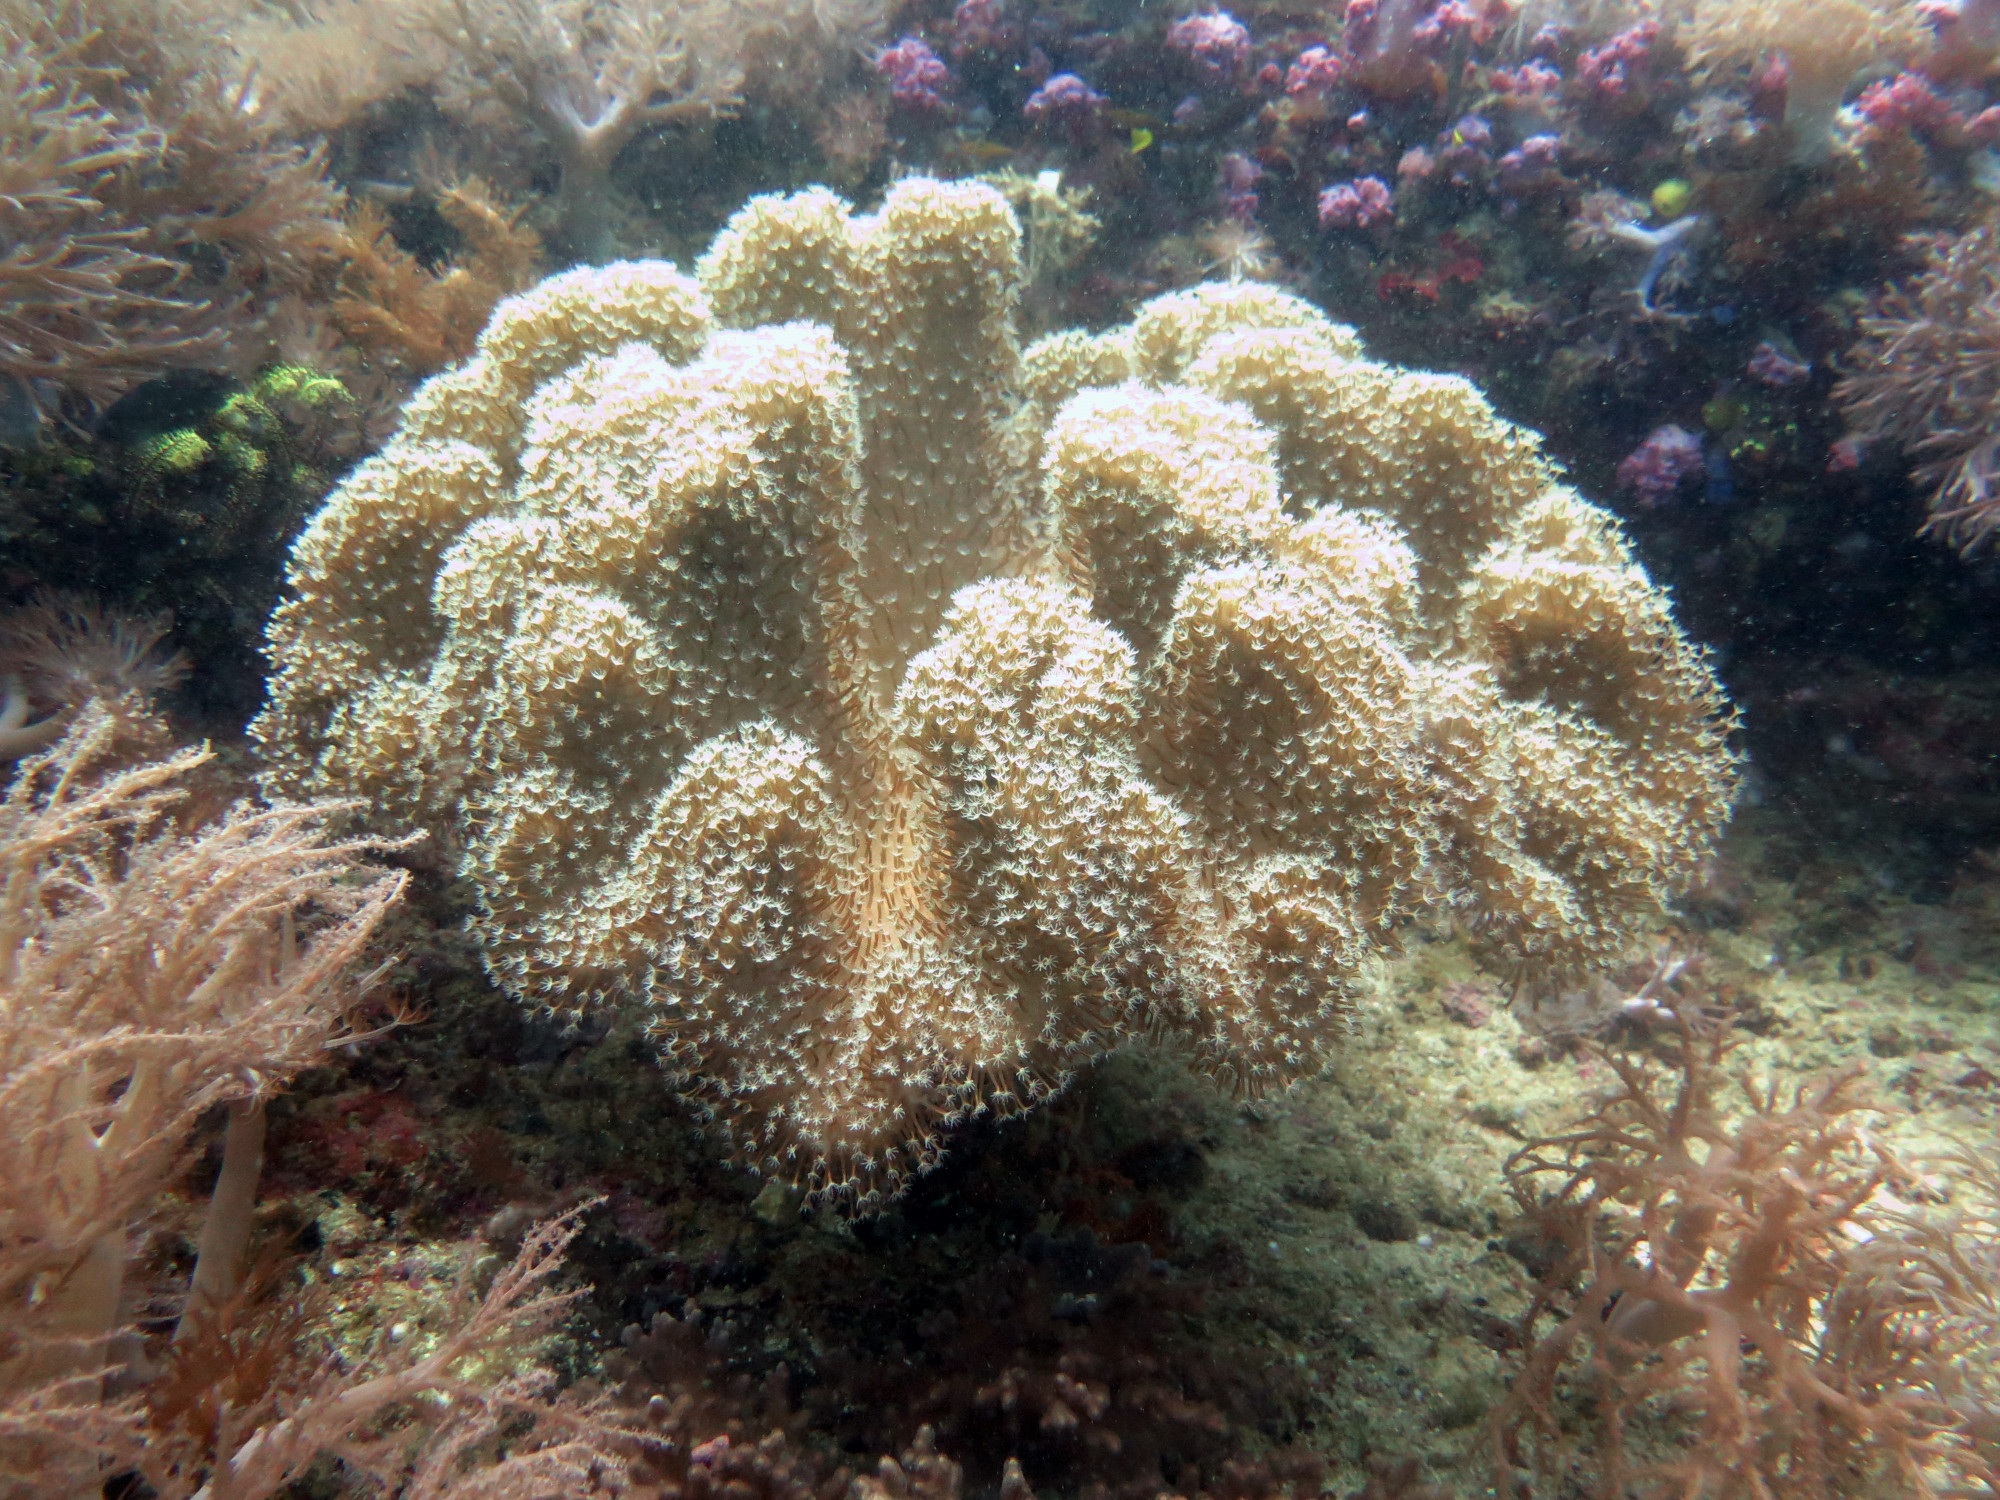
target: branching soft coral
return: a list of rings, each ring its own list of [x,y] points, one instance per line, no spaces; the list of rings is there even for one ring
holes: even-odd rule
[[[182,1381],[198,1400],[171,1405],[156,1398],[148,1402],[145,1446],[135,1466],[159,1500],[263,1500],[284,1491],[321,1459],[334,1458],[375,1492],[412,1500],[569,1500],[621,1490],[625,1463],[610,1450],[625,1436],[607,1404],[556,1394],[552,1377],[521,1356],[564,1315],[579,1294],[549,1289],[589,1204],[532,1227],[511,1262],[499,1268],[482,1292],[474,1290],[479,1255],[469,1248],[444,1326],[398,1342],[385,1341],[353,1366],[318,1353],[311,1328],[296,1325],[278,1351],[247,1340],[240,1361],[209,1370],[217,1384]],[[254,1383],[232,1379],[255,1355],[268,1367]],[[525,1365],[516,1375],[495,1372]]]
[[[874,34],[886,6],[879,0],[411,0],[290,0],[282,8],[259,6],[231,28],[237,52],[258,63],[257,113],[300,131],[330,132],[356,123],[367,106],[408,87],[426,92],[476,141],[477,167],[521,190],[531,180],[556,187],[535,221],[567,260],[605,261],[630,237],[639,204],[616,191],[612,168],[621,154],[650,135],[677,133],[698,140],[707,126],[745,105],[765,129],[775,116],[804,129],[821,124],[864,39]]]
[[[152,741],[162,732],[151,700],[177,683],[187,670],[183,656],[158,650],[172,623],[165,615],[133,618],[105,610],[89,597],[52,593],[42,593],[20,609],[0,617],[0,760],[4,762],[50,745],[88,704],[98,703],[120,724],[128,741]]]
[[[238,1101],[260,1124],[259,1102],[282,1079],[321,1059],[344,1032],[355,994],[348,970],[401,890],[402,877],[356,870],[362,845],[327,842],[324,808],[239,809],[199,833],[183,834],[173,821],[188,778],[207,757],[192,751],[123,769],[110,756],[120,740],[115,716],[93,704],[55,747],[21,762],[0,811],[0,1133],[11,1153],[0,1183],[0,1302],[10,1309],[0,1359],[0,1405],[37,1414],[38,1430],[67,1410],[82,1424],[119,1322],[130,1229],[183,1164],[196,1121],[214,1105]],[[235,1226],[218,1225],[205,1254],[209,1286],[227,1286],[243,1241]],[[30,1465],[56,1458],[29,1437]]]
[[[1861,321],[1862,338],[1848,354],[1849,372],[1833,393],[1860,435],[1897,441],[1916,462],[1913,478],[1931,491],[1928,529],[1970,553],[1984,549],[2000,526],[2000,216],[1991,218],[1932,252],[1929,267],[1910,284],[1890,287]]]
[[[124,122],[80,94],[61,53],[47,55],[17,32],[0,63],[0,309],[0,374],[44,402],[61,389],[92,401],[107,401],[132,382],[170,364],[212,354],[219,345],[231,308],[224,302],[183,294],[180,266],[150,249],[140,230],[112,219],[106,199],[114,173],[156,168],[163,142],[142,124]]]
[[[412,377],[426,376],[472,353],[473,342],[500,298],[523,290],[534,281],[542,250],[537,236],[521,224],[521,210],[503,211],[485,182],[471,179],[446,185],[438,194],[438,211],[465,240],[465,252],[435,274],[396,244],[382,215],[367,205],[356,205],[348,215],[349,254],[328,313],[347,339],[379,361]]]
[[[1523,1322],[1527,1351],[1508,1396],[1489,1417],[1498,1494],[1567,1493],[1579,1476],[1596,1497],[1748,1497],[1960,1494],[1952,1479],[1991,1481],[1993,1445],[1940,1392],[1940,1247],[1969,1247],[1976,1234],[1896,1234],[1878,1195],[1905,1171],[1872,1142],[1860,1074],[1850,1071],[1802,1087],[1790,1098],[1723,1071],[1731,1044],[1725,1033],[1690,1022],[1682,1034],[1677,1078],[1598,1049],[1620,1086],[1569,1131],[1533,1143],[1511,1158],[1507,1172],[1523,1214],[1560,1253]],[[1573,1382],[1595,1396],[1588,1437],[1579,1444],[1563,1411]],[[1992,1276],[1991,1264],[1956,1281],[1959,1286]],[[1556,1326],[1531,1337],[1547,1313]],[[1959,1299],[1976,1327],[1980,1312]]]
[[[605,1452],[614,1432],[604,1407],[552,1396],[550,1378],[519,1358],[521,1343],[546,1330],[574,1298],[547,1290],[583,1208],[536,1227],[482,1293],[472,1290],[472,1259],[441,1325],[348,1361],[331,1357],[312,1318],[319,1304],[246,1285],[242,1272],[262,1154],[262,1100],[354,1035],[351,1018],[368,980],[354,969],[405,877],[359,863],[369,845],[328,840],[329,806],[239,807],[189,832],[181,822],[204,751],[127,766],[113,716],[93,704],[55,747],[21,762],[0,811],[0,1309],[0,1496],[94,1497],[117,1471],[135,1471],[159,1500],[263,1500],[330,1455],[386,1491],[432,1499],[590,1494],[620,1462]],[[184,1309],[168,1346],[134,1333],[126,1279],[134,1235],[187,1163],[199,1119],[218,1104],[228,1108],[224,1148]]]
[[[453,0],[441,31],[458,56],[461,88],[491,97],[535,126],[554,150],[562,168],[557,214],[568,249],[580,259],[602,260],[610,253],[613,203],[609,175],[614,158],[642,129],[677,122],[706,122],[734,108],[742,75],[740,59],[745,18],[726,0]]]
[[[102,404],[161,369],[206,361],[253,362],[261,355],[252,297],[299,284],[335,228],[336,197],[315,154],[282,140],[248,108],[250,76],[222,40],[216,15],[180,0],[0,0],[0,269],[0,374],[41,406]]]

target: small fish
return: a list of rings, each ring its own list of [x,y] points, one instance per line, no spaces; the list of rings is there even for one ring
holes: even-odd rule
[[[1015,154],[1012,148],[983,138],[956,142],[952,149],[961,156],[977,162],[991,162],[1007,159]]]
[[[1118,128],[1156,130],[1165,126],[1167,122],[1157,114],[1120,107],[1107,107],[1102,113],[1104,119]]]
[[[1137,155],[1143,152],[1154,143],[1155,138],[1152,131],[1143,127],[1134,127],[1131,131],[1131,141],[1130,150],[1132,155]]]
[[[358,179],[350,185],[352,191],[385,203],[399,203],[409,201],[415,196],[416,190],[412,184],[390,182],[374,179]]]

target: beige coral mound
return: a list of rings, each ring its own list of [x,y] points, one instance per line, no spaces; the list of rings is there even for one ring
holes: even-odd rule
[[[478,923],[494,975],[531,1004],[635,1006],[676,1073],[752,1165],[869,1206],[937,1156],[940,1126],[974,1108],[1020,1109],[1126,1037],[1171,1038],[1236,1090],[1259,1092],[1311,1071],[1337,1038],[1363,968],[1415,909],[1445,902],[1523,965],[1555,970],[1596,960],[1692,875],[1725,818],[1733,781],[1717,687],[1603,514],[1557,483],[1533,436],[1500,420],[1467,382],[1381,367],[1305,302],[1257,285],[1207,286],[1155,300],[1118,332],[1016,345],[1020,231],[990,188],[905,180],[865,218],[822,190],[749,204],[690,276],[647,262],[567,273],[500,307],[473,360],[418,394],[396,439],[343,485],[301,539],[271,641],[278,669],[259,735],[286,788],[354,792],[454,835],[484,904]]]

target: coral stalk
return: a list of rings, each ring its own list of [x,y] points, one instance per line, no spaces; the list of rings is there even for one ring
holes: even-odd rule
[[[551,142],[562,167],[556,207],[565,245],[574,258],[599,262],[612,254],[615,201],[609,178],[614,159],[642,130],[663,124],[707,122],[735,107],[741,71],[731,62],[735,48],[710,46],[724,20],[712,10],[667,0],[631,0],[609,5],[551,4],[536,0],[452,0],[457,23],[447,34],[471,76],[498,100],[527,119]]]

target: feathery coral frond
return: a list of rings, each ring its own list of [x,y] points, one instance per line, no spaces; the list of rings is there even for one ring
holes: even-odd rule
[[[0,0],[0,261],[0,374],[44,408],[101,405],[160,370],[219,359],[253,363],[260,353],[252,296],[300,284],[323,254],[339,200],[316,152],[284,141],[249,108],[251,78],[219,36],[214,16],[179,0]]]
[[[0,1186],[0,1306],[6,1307],[7,1348],[0,1349],[0,1400],[39,1430],[86,1399],[72,1382],[101,1368],[119,1310],[128,1230],[184,1163],[189,1135],[202,1112],[222,1101],[260,1099],[343,1040],[359,988],[349,973],[406,878],[357,864],[370,845],[325,837],[339,806],[237,807],[217,823],[187,834],[175,822],[189,779],[209,758],[193,749],[132,767],[118,764],[119,722],[106,707],[84,708],[59,744],[21,761],[0,805],[0,1138],[7,1146]]]
[[[1969,554],[1985,548],[2000,529],[2000,216],[1990,219],[1932,251],[1928,268],[1908,285],[1890,287],[1860,321],[1862,337],[1848,354],[1849,371],[1833,393],[1860,434],[1897,441],[1916,462],[1913,478],[1932,492],[1927,528]]]

